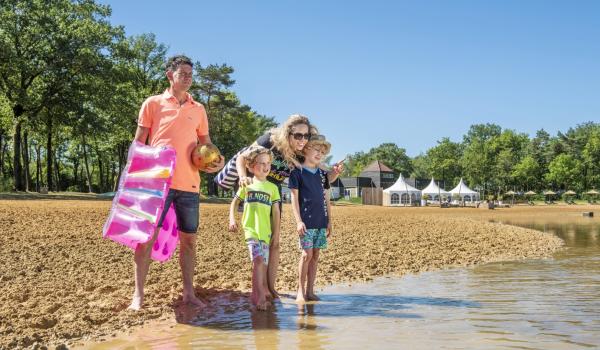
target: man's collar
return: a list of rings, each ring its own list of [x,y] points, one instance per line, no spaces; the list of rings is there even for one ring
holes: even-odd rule
[[[173,99],[177,100],[170,92],[168,88],[167,88],[162,95],[164,99],[168,100]],[[186,93],[186,97],[187,101],[192,102],[190,103],[195,103],[195,100],[193,99],[192,95],[187,92]]]

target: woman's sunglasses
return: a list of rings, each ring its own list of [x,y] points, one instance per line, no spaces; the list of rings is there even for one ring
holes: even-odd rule
[[[311,134],[307,133],[290,133],[296,141],[297,140],[302,140],[303,138],[306,140],[310,140],[311,138]]]

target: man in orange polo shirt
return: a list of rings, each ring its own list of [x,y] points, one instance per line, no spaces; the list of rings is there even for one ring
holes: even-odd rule
[[[165,208],[158,223],[160,228],[168,209],[172,202],[175,208],[180,240],[180,263],[183,281],[183,301],[198,306],[204,306],[204,302],[196,297],[193,285],[193,279],[196,256],[196,234],[199,223],[199,200],[200,178],[198,170],[191,162],[191,154],[196,145],[211,143],[206,112],[203,105],[195,101],[188,92],[193,80],[193,64],[188,57],[180,55],[170,58],[167,63],[166,75],[171,86],[162,94],[149,97],[142,105],[139,115],[135,139],[154,147],[168,145],[175,148],[177,156],[171,187],[165,204]],[[129,309],[138,310],[142,307],[144,296],[144,284],[149,269],[151,248],[157,235],[158,229],[151,240],[144,244],[139,244],[135,252],[135,290]],[[206,172],[213,173],[223,168],[224,160],[222,156],[216,167],[202,169]]]

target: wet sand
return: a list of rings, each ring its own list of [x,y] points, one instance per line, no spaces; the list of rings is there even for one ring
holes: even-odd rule
[[[173,320],[175,310],[180,304],[181,281],[177,258],[164,264],[153,263],[147,280],[145,309],[137,314],[126,310],[133,288],[132,251],[111,241],[101,239],[101,230],[111,204],[106,201],[30,200],[0,200],[0,347],[19,347],[69,345],[82,340],[93,340],[155,320]],[[329,249],[322,253],[317,281],[319,285],[353,281],[368,281],[377,276],[388,274],[398,275],[453,266],[471,265],[494,261],[547,257],[562,245],[562,241],[554,236],[536,231],[487,222],[488,220],[535,214],[549,217],[594,210],[586,206],[518,207],[493,210],[464,208],[389,208],[366,206],[337,206],[333,208],[334,230]],[[228,206],[221,204],[202,204],[195,286],[199,295],[209,300],[217,295],[239,296],[250,289],[250,264],[242,234],[229,233],[226,229]],[[283,292],[296,289],[296,269],[299,254],[290,206],[284,208],[279,287]]]

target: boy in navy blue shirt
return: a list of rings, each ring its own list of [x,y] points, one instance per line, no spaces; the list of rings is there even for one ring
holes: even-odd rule
[[[319,167],[323,157],[329,153],[331,146],[322,135],[312,135],[303,151],[305,159],[300,169],[296,168],[291,173],[289,179],[289,186],[291,193],[293,212],[297,225],[297,231],[299,235],[302,254],[299,263],[298,271],[299,287],[296,302],[301,303],[319,300],[314,291],[314,286],[320,249],[327,249],[327,239],[331,234],[331,208],[329,200],[329,183],[327,179],[327,172]]]

